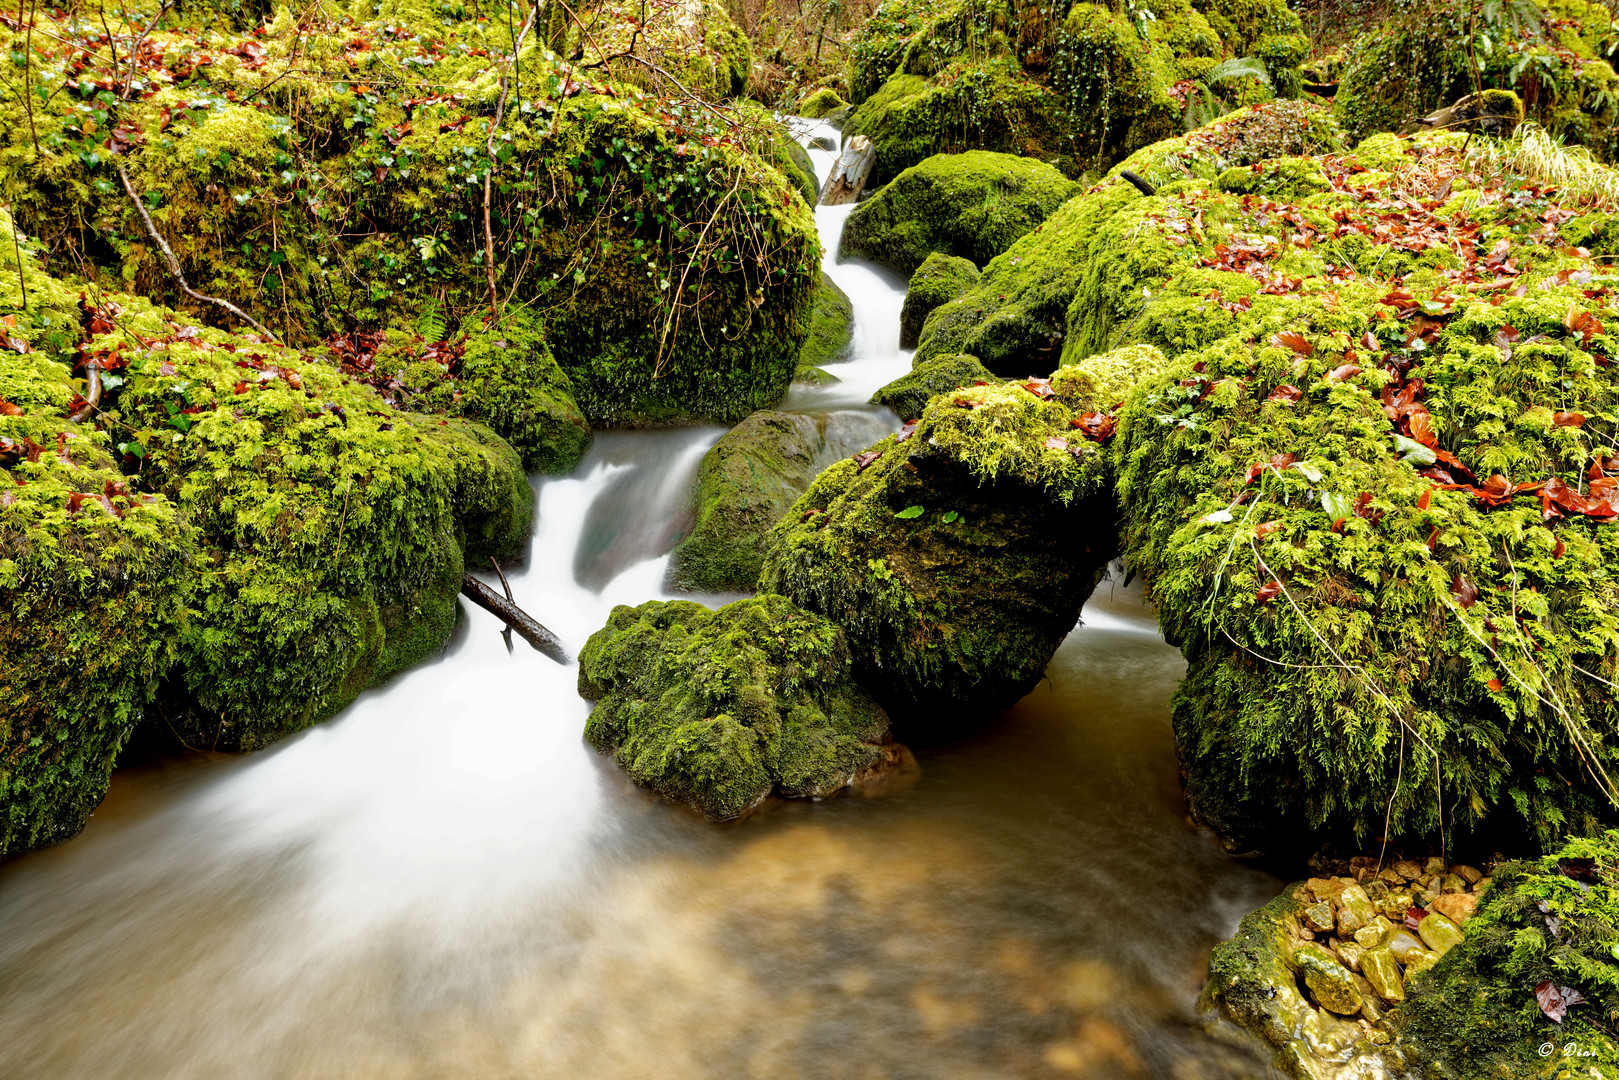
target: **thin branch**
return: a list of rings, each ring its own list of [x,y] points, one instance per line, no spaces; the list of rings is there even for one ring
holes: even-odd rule
[[[546,628],[513,603],[496,593],[481,581],[470,574],[464,574],[460,592],[464,596],[499,618],[537,650],[560,664],[569,665],[572,661],[559,639]]]
[[[129,69],[121,96],[127,101],[138,64],[138,57],[141,46],[169,9],[174,0],[164,0],[157,13],[137,38],[131,51]]]
[[[494,145],[495,135],[502,122],[510,88],[508,76],[520,53],[522,45],[531,28],[539,8],[537,3],[529,8],[529,12],[514,42],[511,55],[501,76],[501,93],[493,122],[489,126],[486,142],[486,150],[489,163],[484,175],[482,216],[485,242],[485,266],[491,318],[498,321],[499,311],[491,217],[492,175],[496,165]]]
[[[179,262],[169,245],[158,231],[143,202],[135,190],[122,164],[115,162],[115,167],[125,189],[135,206],[150,236],[162,253],[172,276],[185,294],[196,300],[214,304],[234,314],[270,340],[277,339],[274,334],[232,302],[202,294],[193,289],[184,278]]]

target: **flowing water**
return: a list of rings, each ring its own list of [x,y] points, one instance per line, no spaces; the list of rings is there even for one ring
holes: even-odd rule
[[[1166,704],[1183,664],[1159,638],[1138,593],[1105,581],[1034,693],[974,737],[918,749],[921,778],[881,797],[775,804],[739,824],[716,825],[641,794],[580,739],[588,707],[574,693],[575,674],[519,644],[508,653],[492,617],[471,608],[444,656],[366,695],[340,716],[255,756],[198,756],[123,769],[82,837],[0,867],[0,1076],[7,1080],[291,1078],[905,1078],[1076,1077],[1231,1078],[1266,1075],[1256,1058],[1203,1036],[1192,1009],[1210,947],[1276,890],[1276,879],[1231,861],[1185,823]],[[679,535],[691,475],[719,429],[603,433],[572,477],[539,480],[537,525],[526,567],[510,575],[517,600],[577,650],[613,606],[662,596],[667,549]],[[872,389],[907,368],[895,329],[903,282],[828,258],[828,268],[853,298],[858,322],[853,356],[831,388],[793,391],[788,408],[836,414],[827,427],[848,437],[894,424],[893,415],[861,404]],[[817,211],[830,251],[848,209]]]

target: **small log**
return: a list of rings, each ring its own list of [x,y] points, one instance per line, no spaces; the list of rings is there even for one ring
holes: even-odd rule
[[[566,665],[572,662],[561,642],[547,629],[521,609],[470,574],[464,574],[460,592],[470,600],[499,618],[534,648],[560,664]]]
[[[821,193],[820,204],[828,206],[854,201],[862,191],[875,163],[875,149],[867,136],[857,135],[852,139],[834,164]]]
[[[86,363],[86,393],[84,402],[79,408],[68,414],[67,419],[74,422],[81,422],[90,417],[99,406],[103,387],[98,358],[91,357]]]
[[[1146,196],[1156,195],[1155,188],[1141,177],[1133,172],[1126,170],[1120,172],[1120,177],[1134,186]]]

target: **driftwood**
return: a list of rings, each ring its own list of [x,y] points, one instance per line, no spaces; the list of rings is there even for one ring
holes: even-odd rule
[[[1146,196],[1152,196],[1156,193],[1154,187],[1138,175],[1133,172],[1126,170],[1120,172],[1120,177],[1134,186]]]
[[[867,136],[857,135],[848,144],[835,162],[821,193],[820,204],[828,206],[854,201],[862,191],[875,163],[875,149]]]
[[[464,574],[460,592],[470,600],[499,618],[537,650],[560,664],[566,665],[572,662],[567,652],[555,635],[510,601],[470,574]]]

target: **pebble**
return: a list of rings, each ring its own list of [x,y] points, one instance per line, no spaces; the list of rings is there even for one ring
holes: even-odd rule
[[[1464,926],[1473,915],[1480,897],[1475,894],[1460,892],[1445,894],[1436,899],[1431,906],[1431,910],[1448,918],[1459,926]]]
[[[1424,873],[1431,876],[1442,875],[1446,873],[1447,869],[1445,861],[1441,858],[1437,856],[1430,856],[1424,865]]]
[[[1332,954],[1320,946],[1312,943],[1303,943],[1295,950],[1294,959],[1305,975],[1305,983],[1313,1000],[1327,1010],[1342,1015],[1356,1014],[1360,1011],[1362,996],[1355,984],[1354,978]]]
[[[1410,891],[1391,889],[1374,904],[1380,914],[1392,921],[1403,920],[1406,912],[1415,902],[1415,897]]]
[[[1455,923],[1444,915],[1436,912],[1431,912],[1418,924],[1418,933],[1422,940],[1434,953],[1441,956],[1463,941],[1464,935]]]
[[[1408,952],[1405,962],[1405,976],[1407,981],[1416,975],[1433,967],[1438,961],[1439,957],[1434,953],[1420,949],[1413,949]]]
[[[1399,929],[1390,938],[1386,943],[1396,959],[1405,965],[1410,962],[1408,958],[1411,954],[1427,951],[1419,938],[1407,930]]]
[[[1477,884],[1483,877],[1482,872],[1476,868],[1466,865],[1458,865],[1452,868],[1454,873],[1470,886]]]
[[[1337,929],[1340,937],[1349,938],[1373,919],[1376,913],[1364,889],[1357,886],[1349,886],[1343,890],[1339,909],[1337,913]]]
[[[1330,932],[1334,927],[1335,919],[1333,906],[1330,901],[1322,900],[1314,904],[1307,906],[1302,913],[1301,918],[1304,925],[1311,930],[1317,932]]]
[[[1333,945],[1333,950],[1344,965],[1352,971],[1358,971],[1360,959],[1365,950],[1359,943],[1351,941],[1336,941]]]
[[[1395,1005],[1404,1000],[1404,988],[1399,963],[1386,945],[1366,950],[1361,959],[1362,971],[1366,980],[1383,1000]]]
[[[1390,869],[1399,876],[1402,882],[1412,882],[1425,875],[1423,866],[1411,860],[1398,860]]]

